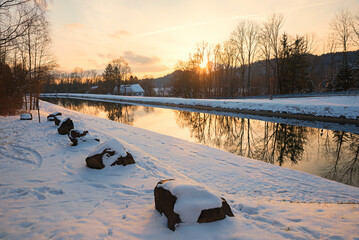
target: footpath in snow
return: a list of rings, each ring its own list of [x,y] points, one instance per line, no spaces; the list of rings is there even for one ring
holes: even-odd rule
[[[346,185],[301,172],[279,167],[262,162],[238,156],[230,153],[104,119],[71,111],[49,103],[41,101],[41,124],[36,119],[29,121],[20,121],[18,116],[0,117],[0,239],[254,239],[359,239],[359,188]],[[153,191],[158,181],[170,178],[191,181],[203,185],[213,193],[226,199],[236,217],[210,223],[181,225],[173,232],[166,227],[167,219],[155,210]],[[70,117],[73,121],[76,129],[87,130],[102,142],[112,138],[118,139],[133,156],[137,164],[132,165],[107,167],[101,170],[90,169],[86,167],[85,158],[98,146],[98,142],[84,143],[72,147],[67,136],[59,135],[53,122],[46,122],[46,115],[58,111],[62,112],[64,117]]]
[[[359,96],[339,96],[317,97],[291,98],[259,99],[191,99],[163,97],[148,97],[128,96],[110,95],[94,94],[48,93],[40,95],[44,97],[63,97],[98,100],[105,100],[124,101],[138,103],[164,105],[180,107],[190,107],[207,110],[230,111],[240,112],[248,114],[256,114],[268,116],[274,116],[296,118],[306,120],[313,120],[349,123],[359,123]]]

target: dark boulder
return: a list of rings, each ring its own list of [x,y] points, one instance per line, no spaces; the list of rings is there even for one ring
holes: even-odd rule
[[[59,123],[58,132],[59,134],[63,135],[67,135],[70,131],[70,130],[74,129],[74,125],[72,120],[69,118],[67,118],[65,119]]]
[[[157,183],[157,184],[154,190],[155,205],[155,209],[161,213],[161,214],[164,213],[167,218],[168,222],[167,224],[168,228],[172,230],[173,231],[175,230],[175,226],[176,224],[181,222],[181,220],[178,214],[174,212],[174,206],[177,199],[178,198],[171,194],[171,192],[157,185],[162,184],[168,181],[171,181],[175,179],[169,179],[167,180],[163,180]]]
[[[121,165],[125,166],[130,164],[134,164],[135,162],[132,155],[128,151],[127,153],[121,143],[114,139],[112,139],[103,143],[96,148],[93,153],[89,154],[89,155],[86,159],[86,163],[87,167],[97,169],[101,169],[107,166]]]
[[[214,208],[210,209],[202,210],[201,214],[198,219],[197,221],[200,223],[206,223],[216,221],[223,219],[227,216],[232,217],[234,217],[234,214],[232,212],[230,207],[224,198],[220,198],[222,199],[222,206],[219,208]]]
[[[47,121],[55,121],[55,117],[58,116],[62,115],[62,113],[60,112],[54,112],[56,113],[49,114],[47,117]]]
[[[59,116],[55,116],[54,119],[55,125],[58,126],[59,126],[62,121],[63,121],[63,117],[60,115]]]
[[[170,190],[163,188],[163,184],[170,181],[174,181],[174,179],[170,179],[164,180],[158,182],[154,190],[155,206],[156,210],[160,212],[161,214],[164,213],[168,220],[167,224],[168,228],[174,231],[175,229],[175,225],[182,222],[180,214],[179,214],[174,211],[177,198],[174,194],[172,194]],[[224,198],[221,198],[222,202],[221,207],[206,209],[202,209],[198,218],[196,221],[199,223],[204,223],[216,221],[224,219],[227,216],[234,217],[230,207]]]

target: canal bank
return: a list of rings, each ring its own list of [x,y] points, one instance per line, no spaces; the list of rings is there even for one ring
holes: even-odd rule
[[[215,99],[192,99],[174,98],[121,96],[115,95],[87,94],[46,93],[48,94],[41,94],[42,97],[62,97],[71,98],[109,100],[127,102],[131,103],[146,104],[184,108],[193,108],[201,110],[230,112],[253,115],[285,118],[309,121],[318,121],[322,122],[359,125],[359,96],[336,96],[320,97],[267,99],[227,99],[223,100]]]

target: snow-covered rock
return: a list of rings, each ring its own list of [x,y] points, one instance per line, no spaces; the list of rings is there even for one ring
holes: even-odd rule
[[[74,146],[75,146],[80,142],[86,142],[95,141],[99,142],[100,140],[94,137],[90,136],[89,132],[87,131],[81,131],[76,129],[72,129],[68,134],[69,139],[70,139]]]
[[[86,163],[89,168],[101,169],[107,166],[121,165],[125,166],[129,164],[134,164],[135,162],[131,154],[127,152],[121,143],[115,139],[111,139],[97,146],[92,153],[90,153],[86,159]]]
[[[174,231],[176,224],[181,223],[185,225],[197,222],[202,223],[211,222],[223,219],[227,216],[234,216],[226,200],[211,193],[202,186],[183,181],[179,181],[172,179],[164,180],[157,183],[154,191],[155,199],[155,207],[160,213],[164,213],[168,220],[168,228]]]
[[[20,120],[32,120],[32,114],[30,113],[22,113],[20,116]]]
[[[55,117],[63,114],[60,112],[55,112],[53,113],[48,115],[47,117],[47,121],[55,121]]]
[[[67,135],[70,131],[70,130],[74,129],[74,125],[72,120],[70,118],[66,118],[60,122],[58,130],[58,133],[62,135]]]

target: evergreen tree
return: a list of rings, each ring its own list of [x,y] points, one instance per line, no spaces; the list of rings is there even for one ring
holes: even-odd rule
[[[281,94],[292,93],[304,92],[308,92],[312,91],[313,87],[311,82],[309,78],[308,67],[309,69],[307,44],[304,37],[297,36],[292,43],[286,33],[284,33],[281,40],[281,49],[279,63],[280,74],[279,75],[279,89]]]
[[[354,87],[353,80],[353,72],[351,66],[349,66],[349,64],[344,61],[339,67],[339,69],[334,79],[333,86],[333,90],[336,91],[345,91],[353,87]]]

